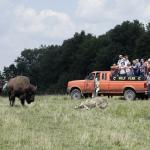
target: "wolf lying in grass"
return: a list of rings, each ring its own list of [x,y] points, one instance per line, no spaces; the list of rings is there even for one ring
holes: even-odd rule
[[[98,108],[105,109],[108,105],[107,99],[103,97],[94,97],[96,98],[88,99],[87,100],[83,102],[82,101],[80,105],[76,106],[75,105],[75,109],[84,109],[88,110],[95,107]]]

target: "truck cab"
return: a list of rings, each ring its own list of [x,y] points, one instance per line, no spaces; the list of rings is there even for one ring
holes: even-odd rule
[[[67,89],[67,93],[70,94],[73,99],[79,99],[83,96],[90,95],[92,95],[92,93],[94,89],[94,81],[96,77],[96,76],[100,77],[100,71],[95,71],[93,72],[92,72],[88,75],[86,76],[84,80],[79,80],[69,81],[68,84]]]

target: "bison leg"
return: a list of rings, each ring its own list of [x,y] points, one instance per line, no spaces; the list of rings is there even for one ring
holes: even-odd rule
[[[26,94],[22,95],[19,97],[22,105],[23,107],[25,104],[25,95]]]
[[[15,100],[15,96],[11,96],[9,100],[10,102],[10,106],[12,106],[13,108]]]
[[[12,106],[14,106],[15,98],[15,94],[13,92],[9,91],[9,96],[10,106],[14,107]]]
[[[25,99],[21,99],[21,103],[23,107],[25,104]]]
[[[9,94],[9,99],[10,105],[11,107],[11,96]]]
[[[11,107],[11,91],[8,91],[8,93],[10,105]]]

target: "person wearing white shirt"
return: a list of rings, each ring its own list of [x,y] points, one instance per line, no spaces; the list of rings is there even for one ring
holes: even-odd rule
[[[130,62],[127,55],[124,57],[125,67],[127,67],[127,66]]]
[[[119,71],[120,76],[126,76],[126,69],[125,64],[126,63],[122,62],[120,68],[119,66],[120,73]]]
[[[125,58],[121,55],[119,55],[119,59],[117,63],[118,66],[121,67],[121,63],[125,61]]]

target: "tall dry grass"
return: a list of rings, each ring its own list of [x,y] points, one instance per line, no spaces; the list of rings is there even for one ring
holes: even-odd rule
[[[80,103],[80,101],[75,101],[71,100],[69,96],[38,96],[35,103],[27,106],[23,108],[18,100],[14,108],[10,107],[7,98],[0,97],[0,150],[110,150],[124,150],[149,150],[150,146],[150,101],[135,101],[127,102],[116,98],[112,99],[109,99],[109,105],[107,109],[103,110],[98,109],[84,110],[75,110],[74,106]]]

